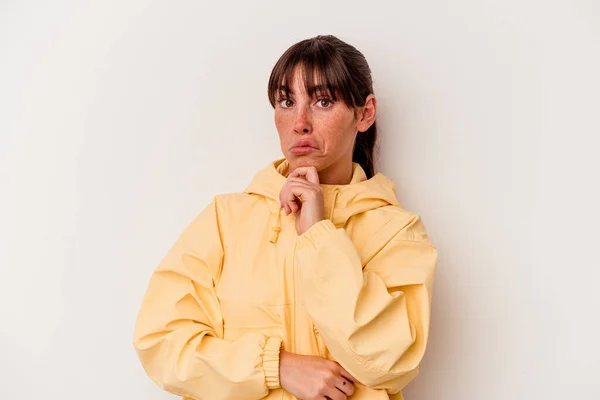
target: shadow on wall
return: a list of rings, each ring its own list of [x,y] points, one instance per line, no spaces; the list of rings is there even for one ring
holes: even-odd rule
[[[436,271],[433,291],[431,325],[431,329],[426,352],[420,368],[419,376],[403,390],[404,400],[438,400],[433,397],[440,391],[436,387],[441,382],[459,382],[459,376],[452,380],[452,375],[457,374],[460,369],[460,365],[464,365],[466,360],[456,359],[456,354],[461,354],[461,357],[468,357],[469,351],[457,351],[457,349],[464,348],[463,342],[469,339],[461,333],[459,327],[465,325],[461,322],[466,318],[467,307],[461,306],[459,294],[453,290],[457,285],[452,285],[453,279],[449,276],[447,271],[457,270],[456,268],[452,268],[445,263],[442,256],[443,252],[439,250],[440,257]],[[459,388],[446,388],[457,394]]]

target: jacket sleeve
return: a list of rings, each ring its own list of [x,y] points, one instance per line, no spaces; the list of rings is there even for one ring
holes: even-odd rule
[[[333,357],[360,382],[372,388],[385,389],[390,393],[397,393],[418,374],[418,366],[424,354],[429,331],[431,293],[434,273],[438,256],[435,247],[431,244],[419,217],[415,215],[407,224],[379,249],[363,268],[361,257],[345,229],[337,229],[330,220],[326,219],[315,224],[300,236],[297,245],[297,258],[301,290],[308,295],[303,296],[306,309]]]
[[[223,340],[223,320],[215,290],[215,284],[222,266],[224,253],[217,210],[219,204],[216,198],[187,227],[153,273],[139,312],[134,331],[134,346],[145,371],[154,382],[171,393],[196,399],[242,399],[255,400],[266,396],[270,389],[279,388],[279,353],[282,339],[250,332],[233,342]]]

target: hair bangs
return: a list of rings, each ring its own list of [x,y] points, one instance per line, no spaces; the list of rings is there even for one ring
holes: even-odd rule
[[[291,87],[294,83],[294,76],[297,67],[303,82],[304,89],[310,97],[316,97],[320,95],[329,95],[334,102],[340,99],[350,108],[356,107],[357,103],[355,94],[358,90],[350,75],[348,70],[340,55],[328,43],[316,41],[310,42],[306,41],[298,43],[283,54],[273,69],[268,86],[268,95],[270,103],[274,108],[277,101],[283,96],[289,98],[292,93]]]

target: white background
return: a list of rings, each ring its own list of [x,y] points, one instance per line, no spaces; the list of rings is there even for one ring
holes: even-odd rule
[[[600,399],[600,306],[599,213],[600,7],[596,1],[477,0],[406,2],[353,1],[252,2],[152,1],[1,1],[0,7],[0,399],[170,399],[143,372],[132,346],[133,325],[149,276],[181,231],[216,193],[242,191],[256,171],[281,154],[265,87],[272,67],[284,50],[301,39],[330,32],[361,49],[372,67],[378,101],[381,144],[380,170],[396,181],[401,205],[421,215],[441,256],[434,289],[432,333],[420,376],[405,391],[406,400]]]

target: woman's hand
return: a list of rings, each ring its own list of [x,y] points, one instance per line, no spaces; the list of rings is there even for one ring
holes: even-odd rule
[[[316,223],[324,219],[324,209],[323,190],[319,183],[319,179],[317,171],[315,167],[298,167],[288,176],[287,181],[283,186],[279,196],[279,201],[288,216],[291,212],[297,213],[296,218],[296,229],[299,236]]]
[[[354,393],[354,387],[353,383],[355,380],[348,372],[337,363],[320,357],[295,354],[282,350],[280,354],[280,384],[289,393],[303,400],[321,400],[325,399],[338,400],[345,400]]]

